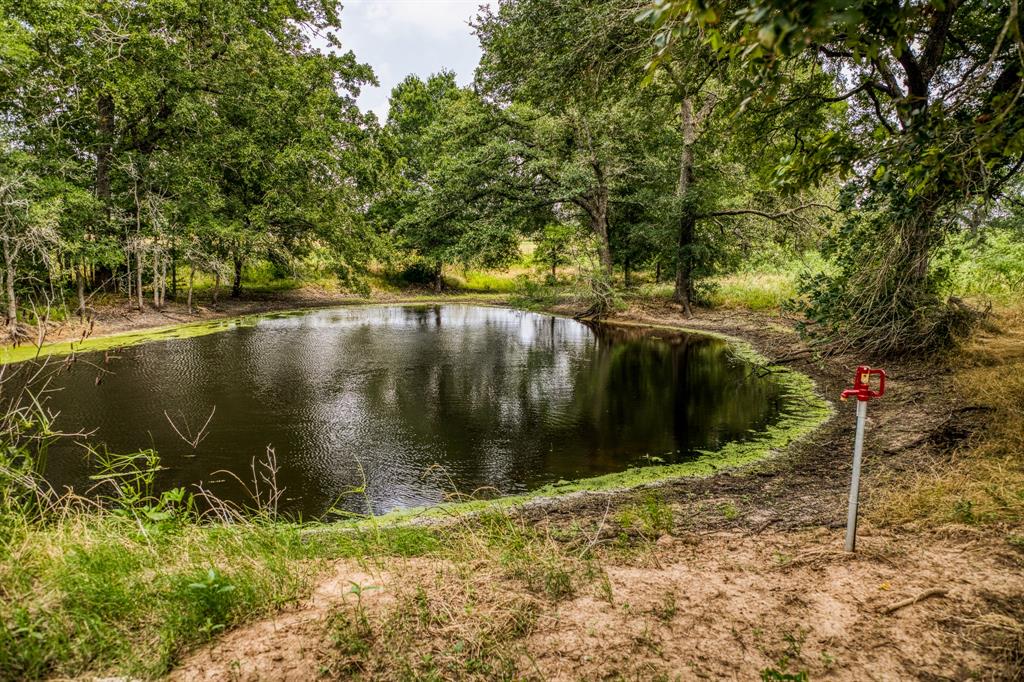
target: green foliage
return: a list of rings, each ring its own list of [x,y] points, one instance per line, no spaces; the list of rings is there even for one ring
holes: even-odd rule
[[[951,235],[937,254],[935,268],[948,271],[947,291],[952,295],[988,299],[1006,305],[1018,304],[1024,296],[1024,232],[1019,232],[1006,228],[994,227],[973,234],[968,232]]]
[[[794,673],[781,672],[774,668],[766,668],[761,671],[761,676],[762,682],[806,682],[810,679],[805,671]]]
[[[640,501],[632,504],[619,513],[616,520],[621,526],[633,528],[649,539],[654,539],[673,530],[675,522],[674,513],[671,506],[657,493],[648,493],[642,497]]]
[[[830,269],[805,276],[801,284],[801,299],[797,305],[807,318],[803,328],[831,348],[857,348],[877,356],[927,350],[951,345],[968,334],[976,318],[975,312],[965,306],[944,304],[938,295],[949,275],[928,265],[935,238],[926,211],[916,202],[897,203],[883,195],[872,195],[854,212],[848,207],[841,215],[838,230],[823,243],[823,253],[830,263]],[[922,230],[932,235],[926,243],[922,242]]]
[[[34,3],[6,3],[0,13],[2,25],[17,26],[0,48],[11,56],[0,69],[0,134],[4,151],[0,164],[3,191],[28,191],[26,202],[5,197],[6,263],[12,285],[34,278],[78,287],[80,313],[87,313],[87,288],[132,289],[135,305],[143,306],[142,284],[161,289],[166,261],[182,261],[225,278],[234,277],[233,292],[238,293],[242,268],[248,260],[261,255],[281,264],[323,248],[332,252],[332,270],[345,282],[352,284],[378,246],[358,208],[373,180],[376,157],[372,128],[375,120],[359,111],[352,96],[374,75],[349,52],[330,54],[312,47],[311,34],[331,36],[338,27],[340,6],[313,0],[267,5],[253,2],[167,3],[139,9],[132,2],[75,0],[58,10]],[[19,302],[12,287],[5,293],[11,318]],[[35,282],[29,292],[42,297],[43,289]],[[25,172],[10,172],[15,159]],[[30,231],[23,217],[34,212]],[[16,320],[8,331],[17,337]]]
[[[527,309],[544,309],[556,304],[560,292],[556,286],[543,282],[539,282],[526,275],[521,275],[515,279],[515,289],[510,301],[513,305]]]
[[[955,342],[972,323],[972,315],[961,307],[942,305],[940,295],[947,283],[947,272],[931,263],[934,255],[970,212],[1003,211],[1012,201],[1019,156],[1024,147],[1024,101],[1018,96],[1022,77],[1019,55],[1021,20],[1019,14],[991,1],[900,6],[869,0],[837,5],[797,0],[765,0],[735,7],[709,7],[693,0],[668,0],[653,5],[642,15],[657,26],[657,52],[651,68],[674,59],[676,43],[699,39],[720,57],[740,66],[746,75],[736,83],[745,96],[739,107],[750,110],[779,101],[785,106],[798,105],[807,94],[786,92],[808,68],[834,75],[836,95],[811,94],[821,103],[844,103],[844,124],[798,142],[777,167],[776,184],[789,188],[815,183],[834,174],[849,179],[844,212],[828,253],[836,262],[834,275],[816,278],[804,288],[810,300],[807,310],[819,336],[841,347],[861,347],[877,353],[905,353]]]
[[[543,271],[549,284],[557,284],[558,278],[558,268],[572,263],[571,250],[572,246],[578,237],[578,229],[575,225],[563,223],[553,223],[544,226],[537,236],[534,251],[532,255],[533,262],[538,271]]]

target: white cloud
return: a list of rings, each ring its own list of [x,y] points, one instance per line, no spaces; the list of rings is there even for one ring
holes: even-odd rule
[[[343,3],[340,38],[344,48],[353,50],[358,60],[372,66],[381,84],[379,88],[366,87],[358,99],[361,107],[375,111],[382,121],[386,118],[391,88],[412,72],[424,78],[445,68],[455,71],[461,84],[470,82],[480,56],[479,46],[467,22],[476,12],[481,0],[350,0]]]

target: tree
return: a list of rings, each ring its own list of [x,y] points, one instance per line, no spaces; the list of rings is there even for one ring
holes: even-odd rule
[[[19,260],[27,255],[46,260],[49,258],[49,249],[58,242],[56,227],[59,204],[57,200],[45,194],[40,177],[34,173],[32,156],[23,152],[6,150],[0,160],[0,241],[4,266],[3,275],[5,287],[7,330],[12,339],[17,340],[23,336],[18,324],[17,286],[19,277],[18,268]]]
[[[66,3],[12,2],[0,9],[0,122],[4,152],[23,149],[33,157],[33,173],[45,179],[46,197],[58,198],[56,252],[77,291],[79,312],[85,313],[87,279],[92,287],[120,281],[134,306],[144,307],[143,285],[152,284],[153,304],[161,307],[169,285],[174,291],[178,256],[186,249],[191,261],[220,273],[225,262],[232,264],[233,292],[239,294],[244,263],[253,256],[272,257],[283,263],[314,248],[331,251],[339,277],[351,283],[376,247],[363,216],[364,197],[373,181],[373,117],[359,112],[354,100],[362,83],[373,82],[373,72],[337,43],[340,6],[329,0],[145,3],[122,0],[71,0]],[[310,38],[314,34],[326,39],[333,53],[313,49]]]
[[[822,116],[806,108],[773,114],[763,126],[737,128],[729,115],[729,103],[736,98],[735,75],[728,62],[700,39],[680,38],[672,44],[671,59],[661,59],[645,79],[644,68],[650,57],[648,28],[636,22],[636,5],[628,0],[587,0],[568,4],[554,0],[504,0],[496,11],[484,10],[475,23],[484,49],[479,78],[484,90],[500,101],[526,102],[555,118],[578,112],[576,129],[565,137],[588,145],[579,155],[592,159],[595,178],[588,196],[607,197],[603,218],[591,224],[602,243],[602,260],[609,275],[613,261],[622,264],[625,274],[640,261],[672,262],[676,270],[674,297],[690,315],[696,282],[717,273],[736,230],[719,229],[722,223],[757,216],[762,220],[794,220],[798,203],[773,209],[780,201],[769,189],[762,158],[779,152],[779,130],[796,119],[802,127],[821,126]]]
[[[1021,25],[1017,4],[982,0],[909,3],[890,0],[853,0],[838,5],[799,0],[757,0],[736,10],[691,0],[664,0],[645,12],[659,26],[657,63],[672,59],[673,43],[696,36],[721,57],[744,66],[747,103],[774,100],[785,108],[808,98],[846,104],[846,122],[800,143],[779,168],[779,182],[791,186],[811,184],[835,172],[848,177],[842,226],[830,249],[837,273],[810,282],[808,316],[829,340],[882,353],[908,352],[949,342],[970,324],[962,306],[944,306],[940,299],[942,272],[931,267],[931,256],[963,219],[964,211],[978,203],[997,202],[1024,162],[1024,112]],[[834,82],[834,94],[787,92],[795,75],[810,71],[826,74]]]
[[[441,264],[456,263],[493,267],[506,264],[516,257],[521,236],[538,218],[538,209],[546,216],[547,203],[541,201],[523,202],[523,176],[512,169],[516,162],[509,133],[511,129],[508,117],[485,103],[471,90],[461,89],[446,98],[445,104],[422,133],[422,145],[431,151],[423,166],[425,172],[415,184],[408,182],[404,201],[407,208],[395,224],[395,233],[400,243],[411,247],[432,266],[435,288],[441,290]]]
[[[402,248],[414,252],[428,264],[435,290],[440,291],[443,285],[442,268],[448,255],[444,253],[442,236],[434,233],[438,228],[407,219],[416,210],[415,203],[427,188],[428,174],[438,162],[439,152],[427,135],[432,126],[439,125],[442,117],[460,96],[453,72],[444,71],[432,75],[425,81],[414,75],[409,75],[391,91],[388,120],[381,133],[380,144],[384,152],[386,176],[382,183],[385,190],[375,203],[371,212],[380,232],[390,234]]]
[[[604,35],[611,44],[634,30],[630,22],[622,22],[622,2],[602,0],[569,7],[552,0],[503,0],[496,11],[484,6],[473,24],[484,50],[477,76],[480,90],[502,108],[514,103],[534,111],[519,119],[530,123],[533,130],[522,136],[528,151],[539,162],[533,166],[539,182],[552,186],[552,196],[575,206],[597,242],[601,268],[606,278],[611,279],[614,258],[611,249],[609,220],[617,194],[636,171],[638,157],[633,153],[636,137],[651,129],[643,114],[657,109],[635,92],[623,90],[618,76],[623,60],[616,58],[600,63],[602,55],[590,55],[586,42],[595,35]],[[622,96],[634,101],[620,103]]]

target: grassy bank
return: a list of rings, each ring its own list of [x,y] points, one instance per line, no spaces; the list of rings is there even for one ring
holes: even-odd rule
[[[86,674],[155,677],[167,672],[189,650],[237,626],[277,612],[306,596],[327,567],[343,559],[382,569],[398,558],[418,557],[444,562],[457,572],[472,571],[474,581],[510,581],[526,591],[522,601],[488,606],[488,614],[472,611],[472,593],[443,604],[464,630],[446,644],[452,648],[443,657],[423,658],[421,652],[395,649],[405,637],[432,624],[424,609],[442,607],[438,594],[409,594],[411,611],[380,633],[371,633],[357,611],[339,610],[328,623],[334,648],[331,665],[336,673],[365,671],[394,663],[397,654],[408,669],[421,676],[463,674],[491,677],[505,669],[506,643],[529,630],[537,614],[530,602],[563,599],[602,582],[601,569],[589,525],[553,535],[497,510],[446,526],[403,526],[314,529],[257,519],[234,525],[198,525],[183,517],[152,524],[135,515],[69,511],[43,524],[5,515],[0,576],[4,588],[0,642],[0,675],[9,680]],[[673,526],[672,510],[654,493],[641,502],[616,512],[606,522],[619,534],[612,551],[627,557],[650,551],[656,539]],[[350,594],[373,586],[354,584],[342,586]]]
[[[950,523],[972,525],[1004,523],[1024,546],[1024,529],[1017,528],[1024,520],[1024,310],[1003,308],[990,322],[990,326],[948,361],[958,367],[951,380],[943,383],[941,399],[949,402],[949,417],[936,437],[942,447],[883,500],[874,516],[882,523],[933,526]]]
[[[750,347],[733,339],[736,355],[773,373],[796,410],[789,411],[761,435],[745,443],[733,443],[692,463],[642,468],[596,478],[553,485],[525,496],[441,506],[353,524],[326,526],[296,526],[263,515],[235,519],[229,524],[200,519],[182,497],[152,495],[144,473],[128,468],[117,469],[122,493],[105,499],[103,509],[81,500],[43,501],[26,486],[24,452],[5,461],[5,504],[0,522],[0,582],[5,590],[0,605],[0,674],[15,679],[112,673],[153,678],[171,669],[187,651],[236,626],[277,612],[307,595],[326,566],[343,558],[385,564],[395,556],[426,556],[447,561],[472,562],[488,555],[495,571],[553,598],[574,593],[576,581],[591,583],[598,578],[582,530],[556,539],[517,523],[510,514],[515,504],[574,493],[617,490],[688,476],[704,476],[761,459],[814,429],[830,412],[809,378],[781,367],[772,367]],[[256,323],[263,316],[246,316],[92,339],[47,347],[46,353],[99,350],[160,339],[187,338]],[[638,541],[651,542],[672,523],[672,512],[653,494],[643,504],[615,512],[624,530],[624,549]],[[425,514],[441,520],[473,511],[473,520],[440,527],[388,525]],[[362,646],[344,639],[359,639],[358,623],[335,622],[341,652]],[[497,647],[505,633],[502,629],[483,635],[478,647]],[[493,661],[477,671],[496,672]],[[416,296],[412,302],[439,300]],[[20,418],[33,419],[31,409]]]
[[[705,477],[784,449],[828,414],[803,374],[772,367],[789,389],[809,401],[807,408],[751,444],[730,446],[690,466],[642,468],[602,478],[554,486],[529,497],[562,496],[567,510],[559,523],[539,524],[521,516],[523,498],[434,509],[435,525],[405,523],[411,514],[341,526],[299,526],[259,515],[225,524],[202,521],[182,503],[146,497],[110,499],[104,511],[84,503],[41,505],[26,490],[7,452],[0,523],[0,678],[17,679],[101,674],[158,677],[183,662],[190,651],[270,615],[300,607],[333,574],[344,576],[334,588],[341,597],[320,613],[312,630],[299,629],[303,640],[317,642],[315,674],[409,679],[515,679],[540,675],[530,660],[556,644],[540,638],[561,608],[611,609],[626,622],[645,624],[622,642],[648,667],[618,669],[653,679],[661,674],[656,663],[670,645],[666,632],[688,632],[680,620],[688,613],[682,593],[649,580],[670,560],[707,551],[695,531],[710,518],[754,532],[763,522],[751,516],[749,492],[729,493],[730,487],[682,503],[659,486],[620,496],[607,493],[642,484],[663,484],[684,475]],[[1024,414],[1022,317],[1006,312],[998,324],[950,362],[958,368],[949,387],[955,409],[975,420],[964,437],[960,418],[921,434],[930,456],[886,480],[891,494],[870,497],[865,510],[875,526],[901,529],[966,524],[1020,544],[1024,519]],[[808,642],[813,613],[797,624],[775,617],[794,607],[789,602],[747,624],[743,642],[765,680],[800,674],[827,675],[841,656],[833,646]],[[743,570],[736,579],[772,584],[792,574],[794,600],[815,577],[820,550],[802,534],[768,542],[767,557],[727,559]],[[903,570],[902,553],[917,547],[869,549],[880,565]],[[766,279],[738,275],[737,291],[755,291]],[[212,333],[240,320],[196,324],[195,333]],[[389,583],[387,599],[376,601],[389,571],[409,572]],[[864,580],[873,587],[891,579],[871,568]],[[784,288],[774,279],[761,300],[774,301]],[[766,364],[751,348],[741,346],[744,359]],[[572,507],[571,499],[596,499],[597,506]],[[1012,654],[1023,649],[1011,639],[998,644]],[[860,569],[837,557],[836,571]],[[948,396],[928,393],[919,399],[930,404]],[[710,582],[715,574],[703,568],[694,575]],[[923,557],[918,568],[925,572],[935,558]],[[443,300],[475,300],[476,292]],[[580,670],[597,670],[593,661],[580,663]],[[749,324],[763,327],[766,318],[754,317]],[[436,300],[423,293],[413,301]]]

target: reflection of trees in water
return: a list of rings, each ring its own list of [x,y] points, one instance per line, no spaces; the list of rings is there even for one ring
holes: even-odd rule
[[[411,439],[428,444],[431,460],[447,462],[464,480],[514,486],[555,478],[621,469],[624,461],[646,453],[670,460],[747,435],[748,429],[764,426],[777,409],[778,395],[773,383],[752,377],[747,366],[731,360],[727,345],[717,340],[681,334],[658,340],[638,331],[598,326],[582,337],[574,321],[528,316],[521,324],[529,325],[527,342],[509,330],[506,319],[488,320],[477,326],[450,326],[415,349],[424,356],[448,359],[444,362],[396,362],[407,369],[401,379],[380,374],[365,386],[364,405],[373,412],[399,414]],[[424,324],[431,317],[417,312]]]
[[[726,343],[687,334],[651,334],[637,329],[581,325],[573,321],[500,309],[463,306],[372,308],[329,311],[268,321],[256,327],[157,346],[138,347],[99,388],[82,372],[66,377],[67,399],[57,398],[67,417],[100,430],[116,452],[154,445],[165,458],[167,485],[188,485],[221,468],[248,472],[249,458],[262,455],[268,443],[275,445],[288,492],[308,515],[335,495],[361,482],[354,459],[362,461],[377,510],[435,500],[450,485],[446,480],[422,481],[421,473],[440,462],[463,492],[488,483],[507,493],[555,480],[617,471],[646,453],[669,460],[737,438],[766,425],[777,411],[779,396],[774,383],[751,376],[747,365],[731,361]],[[208,415],[213,404],[218,409],[207,440],[187,458],[162,413],[168,406],[187,417]]]

